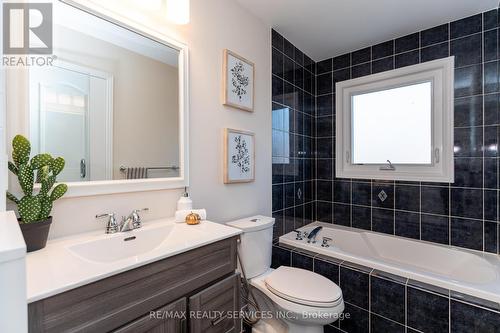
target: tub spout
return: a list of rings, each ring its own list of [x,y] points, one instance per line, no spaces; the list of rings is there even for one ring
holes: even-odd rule
[[[316,243],[316,237],[318,233],[322,228],[321,226],[318,226],[311,231],[307,237],[308,239],[307,243]]]

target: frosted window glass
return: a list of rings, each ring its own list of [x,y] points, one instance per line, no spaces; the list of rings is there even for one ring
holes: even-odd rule
[[[388,159],[394,164],[431,164],[432,127],[431,123],[432,111],[432,82],[426,82],[417,84],[352,96],[352,164],[387,164]]]

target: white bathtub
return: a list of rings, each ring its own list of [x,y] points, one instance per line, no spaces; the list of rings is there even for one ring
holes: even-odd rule
[[[500,304],[500,256],[422,241],[407,239],[379,233],[318,222],[315,222],[299,229],[308,232],[317,226],[324,226],[318,234],[316,244],[307,243],[307,239],[297,240],[295,231],[280,237],[279,242],[286,245],[310,251],[394,274],[422,282],[438,286],[495,302]],[[323,237],[333,238],[330,247],[321,247]]]

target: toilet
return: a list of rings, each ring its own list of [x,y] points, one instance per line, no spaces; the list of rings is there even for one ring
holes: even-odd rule
[[[318,333],[323,332],[323,326],[337,320],[344,310],[344,304],[341,289],[332,281],[316,273],[304,269],[282,266],[276,269],[271,269],[272,239],[274,218],[262,216],[254,216],[226,223],[228,225],[242,230],[241,240],[238,246],[238,251],[246,277],[252,287],[261,311],[265,313],[273,313],[273,317],[264,315],[252,329],[252,333]],[[238,262],[238,269],[241,273],[241,268]]]

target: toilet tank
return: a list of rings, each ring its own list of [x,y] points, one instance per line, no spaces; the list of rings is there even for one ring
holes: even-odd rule
[[[240,237],[241,241],[238,245],[238,252],[243,265],[246,278],[249,279],[262,274],[268,270],[271,266],[272,241],[274,218],[258,215],[226,223],[230,226],[240,229],[244,232]],[[238,271],[241,271],[240,263],[238,261]]]

